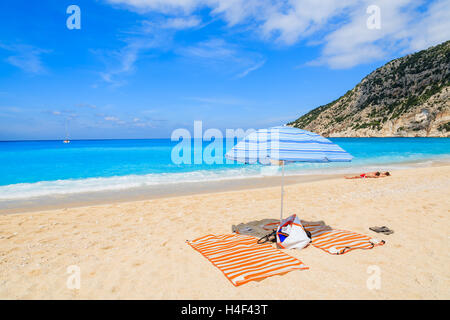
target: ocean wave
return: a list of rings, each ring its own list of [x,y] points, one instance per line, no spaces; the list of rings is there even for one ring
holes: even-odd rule
[[[14,200],[32,198],[53,195],[64,195],[78,193],[121,190],[152,186],[182,183],[192,183],[208,181],[215,181],[235,179],[241,179],[264,176],[261,172],[252,168],[241,168],[239,169],[215,170],[206,170],[178,173],[166,173],[139,175],[132,175],[78,179],[73,179],[49,181],[43,181],[32,183],[23,183],[0,186],[0,200]]]
[[[139,175],[130,175],[107,177],[102,177],[48,181],[43,181],[32,183],[22,183],[0,186],[0,201],[27,199],[48,196],[66,195],[71,194],[121,190],[171,184],[188,183],[254,178],[280,175],[279,167],[251,165],[245,167],[209,170],[200,170],[188,172],[164,173],[159,173]],[[420,162],[379,163],[348,163],[320,164],[296,163],[286,166],[285,176],[332,174],[344,174],[354,172],[358,170],[373,171],[382,170],[405,169],[418,166],[432,165],[435,160],[428,159]]]

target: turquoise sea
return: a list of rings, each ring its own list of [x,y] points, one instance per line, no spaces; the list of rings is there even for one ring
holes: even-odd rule
[[[268,174],[274,174],[263,170],[260,165],[226,164],[175,164],[171,159],[172,148],[179,142],[173,142],[168,139],[151,139],[147,140],[76,140],[64,145],[61,141],[26,141],[0,142],[0,200],[24,199],[41,196],[125,189],[163,184],[233,179],[240,179],[248,177],[261,177]],[[286,166],[286,174],[290,175],[377,170],[390,170],[435,161],[450,161],[450,139],[446,138],[332,138],[331,140],[353,155],[355,159],[350,163],[313,164],[297,163]],[[191,156],[194,160],[194,152],[202,153],[202,150],[191,148]],[[227,146],[223,140],[224,153],[233,144]],[[203,149],[211,142],[203,141]]]

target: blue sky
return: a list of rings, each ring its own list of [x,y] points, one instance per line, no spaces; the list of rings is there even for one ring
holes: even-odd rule
[[[423,49],[450,39],[450,0],[424,1],[402,0],[395,1],[315,0],[107,0],[38,1],[13,0],[0,2],[0,140],[43,139],[63,139],[67,121],[71,139],[132,138],[167,138],[175,128],[191,128],[194,120],[202,120],[205,128],[259,128],[286,123],[314,108],[338,98],[373,70],[394,58]],[[81,29],[69,30],[66,25],[68,5],[78,5],[81,11]],[[366,8],[375,4],[380,10],[380,29],[367,28],[367,20],[371,15]]]

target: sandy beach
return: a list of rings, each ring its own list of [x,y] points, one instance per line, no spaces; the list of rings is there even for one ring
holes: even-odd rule
[[[295,213],[304,220],[323,221],[332,227],[367,234],[386,241],[386,245],[369,250],[356,250],[340,256],[331,255],[311,246],[299,251],[293,250],[287,252],[303,261],[310,270],[296,271],[235,287],[208,261],[184,242],[209,234],[231,233],[231,225],[278,218],[280,206],[280,189],[278,184],[273,187],[191,195],[34,212],[0,215],[0,299],[292,299],[450,299],[449,243],[450,239],[450,166],[443,166],[393,171],[392,178],[347,180],[342,177],[289,185],[285,189],[285,216]],[[66,284],[68,278],[67,267],[77,265],[81,272],[81,289],[69,289]],[[381,272],[381,288],[370,290],[367,286],[369,266],[377,266]],[[385,225],[396,232],[390,236],[371,232],[368,227]]]

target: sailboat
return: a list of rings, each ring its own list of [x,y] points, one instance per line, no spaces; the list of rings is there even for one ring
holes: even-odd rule
[[[66,137],[64,141],[63,139],[63,143],[67,144],[70,143],[68,131],[68,127],[67,118],[65,124]]]

